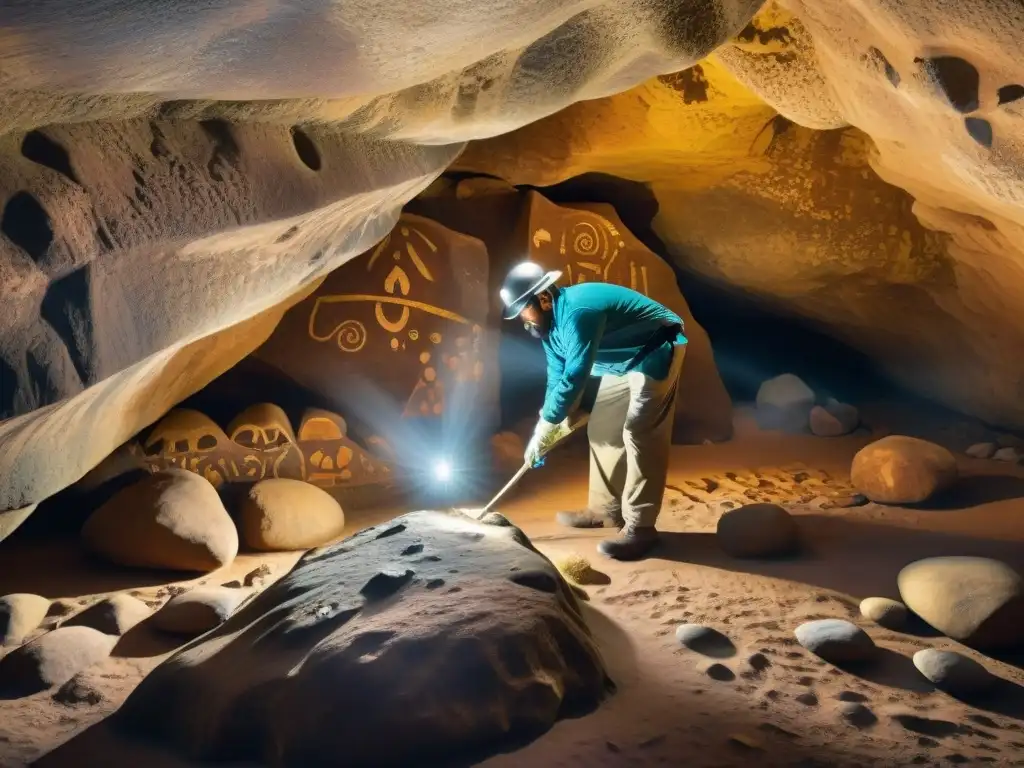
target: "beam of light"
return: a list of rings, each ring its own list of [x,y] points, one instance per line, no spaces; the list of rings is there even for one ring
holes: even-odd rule
[[[438,460],[434,466],[434,473],[437,480],[443,483],[446,483],[450,481],[452,477],[452,468],[450,462],[446,460]]]

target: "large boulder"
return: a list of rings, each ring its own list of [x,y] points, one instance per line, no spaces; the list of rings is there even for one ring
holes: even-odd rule
[[[933,627],[952,639],[983,650],[994,650],[1020,647],[1024,642],[1024,579],[1013,568],[997,560],[975,557],[938,557],[917,561],[903,568],[897,578],[900,593],[908,608]]]
[[[724,512],[717,523],[716,539],[720,547],[730,556],[738,558],[764,558],[790,555],[799,549],[799,531],[796,521],[787,511],[778,505],[767,503],[747,504]]]
[[[264,551],[309,549],[330,542],[341,535],[345,525],[345,516],[339,503],[327,492],[309,483],[290,479],[269,479],[254,484],[242,501],[239,512],[239,525],[244,542],[251,548]]]
[[[237,531],[217,492],[207,480],[186,470],[168,470],[150,476],[118,493],[89,517],[82,530],[83,539],[90,550],[119,565],[202,572],[212,571],[233,561],[238,549]]]
[[[596,705],[609,688],[599,654],[569,587],[515,526],[482,524],[462,514],[425,511],[409,514],[304,556],[292,571],[234,614],[225,624],[163,662],[134,691],[112,720],[114,728],[200,761],[210,759],[283,765],[316,765],[343,759],[351,765],[423,765],[505,737],[533,734],[552,725],[560,716]]]
[[[9,695],[29,695],[52,687],[61,686],[81,671],[108,657],[117,641],[116,637],[102,633],[89,627],[77,626],[56,629],[11,652],[0,661],[0,690]]]
[[[814,392],[797,375],[786,373],[763,382],[759,388],[756,397],[756,412],[758,424],[764,429],[777,429],[789,432],[804,432],[808,430],[810,414],[815,402]]]
[[[873,442],[861,449],[854,457],[851,469],[851,481],[855,487],[872,501],[887,504],[910,504],[923,502],[952,485],[958,476],[956,460],[950,451],[933,443],[912,437],[892,435]]]
[[[38,595],[25,593],[15,593],[0,597],[0,646],[20,644],[33,631],[38,628],[46,616],[51,603],[49,599]]]

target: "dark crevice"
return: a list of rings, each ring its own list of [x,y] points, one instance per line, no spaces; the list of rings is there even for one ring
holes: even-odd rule
[[[926,71],[936,82],[951,105],[961,113],[970,113],[979,107],[979,89],[980,77],[978,71],[970,62],[958,57],[937,57],[921,61]]]
[[[287,230],[275,240],[275,243],[278,244],[285,242],[293,238],[299,231],[299,226],[293,226]]]
[[[297,153],[300,159],[306,166],[315,171],[319,171],[322,166],[320,154],[311,138],[303,131],[297,127],[291,128],[291,137]]]
[[[965,119],[965,127],[970,136],[981,145],[987,148],[991,148],[993,141],[993,132],[991,124],[985,119],[973,117],[969,117]]]
[[[15,410],[15,402],[18,385],[17,372],[7,361],[4,357],[0,355],[0,420],[8,419],[16,415]]]
[[[1009,84],[998,89],[998,103],[1001,105],[1011,103],[1024,97],[1024,85],[1016,84]]]
[[[31,258],[38,263],[44,259],[54,239],[54,233],[49,215],[35,196],[25,191],[19,191],[12,196],[4,208],[0,229],[13,243],[28,253]]]
[[[52,326],[66,346],[68,354],[83,384],[87,386],[92,379],[93,335],[90,307],[91,282],[88,264],[52,283],[45,294],[41,306],[40,316]]]
[[[40,131],[34,130],[26,134],[21,144],[21,154],[27,159],[40,165],[47,167],[60,173],[76,184],[81,184],[72,168],[68,151],[60,144]]]
[[[883,69],[886,76],[890,83],[895,87],[900,86],[901,78],[898,72],[878,48],[870,47],[868,54],[871,60]]]
[[[32,399],[36,408],[58,402],[62,396],[61,388],[54,382],[48,366],[30,349],[26,354],[26,367],[29,377],[29,384],[32,391]]]
[[[207,166],[210,176],[217,181],[224,181],[223,169],[235,166],[240,156],[240,148],[233,134],[231,124],[224,120],[217,119],[201,120],[199,124],[202,129],[213,142],[214,147],[212,156]]]

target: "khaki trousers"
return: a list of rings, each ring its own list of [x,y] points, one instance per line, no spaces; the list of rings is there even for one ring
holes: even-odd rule
[[[589,509],[623,519],[627,527],[653,527],[659,515],[665,489],[678,384],[686,349],[685,345],[675,345],[668,376],[663,380],[656,380],[636,371],[620,376],[605,376],[600,379],[588,426],[588,436],[590,448]]]

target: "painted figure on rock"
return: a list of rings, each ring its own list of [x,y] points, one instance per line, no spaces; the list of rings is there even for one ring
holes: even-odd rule
[[[609,557],[626,560],[644,556],[657,543],[656,522],[662,503],[667,473],[677,390],[687,344],[681,317],[636,290],[604,282],[591,281],[561,288],[555,285],[562,274],[527,261],[511,270],[500,292],[507,321],[518,318],[543,345],[547,362],[547,383],[543,408],[524,457],[527,463],[536,464],[550,446],[567,431],[589,385],[596,393],[587,428],[591,455],[588,507],[585,511],[560,513],[559,522],[574,527],[615,527],[621,530],[619,537],[601,542],[598,550]]]

